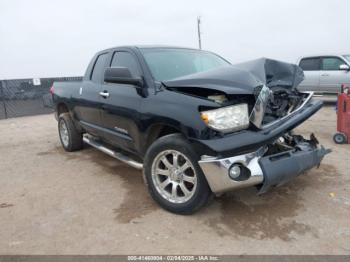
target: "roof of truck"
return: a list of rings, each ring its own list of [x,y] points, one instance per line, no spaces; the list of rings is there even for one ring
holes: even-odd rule
[[[314,54],[300,56],[297,60],[297,64],[298,63],[304,58],[311,58],[316,57],[314,58],[321,57],[333,57],[331,56],[341,57],[348,56],[350,53],[346,54],[342,53],[318,53]]]
[[[184,47],[177,46],[161,45],[124,45],[122,46],[117,46],[105,49],[100,51],[101,52],[103,52],[111,50],[118,48],[140,48],[138,49],[145,48],[161,48],[178,49],[185,49],[196,50],[200,50],[196,48]]]
[[[301,57],[316,57],[331,56],[343,56],[348,54],[340,53],[315,53],[317,54],[304,55]]]

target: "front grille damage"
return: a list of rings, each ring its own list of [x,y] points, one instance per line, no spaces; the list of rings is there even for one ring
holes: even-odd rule
[[[309,94],[305,93],[301,93],[294,89],[288,89],[280,87],[271,88],[272,93],[267,103],[265,113],[262,122],[263,126],[271,123],[288,115],[296,110],[301,107],[304,102],[308,98]]]

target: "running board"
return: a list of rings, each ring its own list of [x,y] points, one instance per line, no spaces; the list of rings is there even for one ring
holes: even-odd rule
[[[83,137],[83,141],[88,144],[105,153],[117,159],[122,162],[127,164],[137,169],[143,169],[143,164],[138,162],[119,152],[117,152],[106,147],[101,144],[93,138],[90,136],[84,135]]]

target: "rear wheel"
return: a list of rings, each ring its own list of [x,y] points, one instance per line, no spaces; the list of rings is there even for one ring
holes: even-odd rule
[[[172,212],[182,214],[191,214],[206,204],[212,194],[202,171],[198,164],[198,157],[188,142],[178,134],[173,134],[162,137],[152,144],[146,154],[145,160],[144,173],[147,185],[150,193],[154,200],[165,209]]]
[[[345,134],[343,133],[336,133],[333,137],[334,142],[337,144],[342,144],[347,143],[347,138]]]
[[[63,147],[66,151],[70,152],[78,150],[82,148],[83,146],[82,134],[77,130],[69,114],[70,113],[61,113],[58,119],[58,128],[60,140]]]

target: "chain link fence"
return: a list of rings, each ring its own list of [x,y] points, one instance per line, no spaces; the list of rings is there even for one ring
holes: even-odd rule
[[[52,86],[53,82],[64,81],[81,81],[83,77],[60,77],[58,78],[24,79],[2,80],[0,82],[0,119],[3,119],[15,117],[28,116],[40,114],[44,114],[53,112],[51,95],[49,92],[50,87]]]

